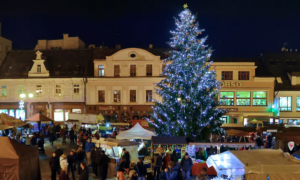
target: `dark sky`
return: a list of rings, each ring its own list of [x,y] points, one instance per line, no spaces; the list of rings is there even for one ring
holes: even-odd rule
[[[202,0],[115,0],[54,0],[50,1],[42,0],[0,0],[0,22],[2,22],[2,36],[12,40],[14,49],[34,49],[38,39],[62,39],[62,34],[67,32],[71,36],[79,36],[87,45],[92,44],[114,47],[117,43],[121,44],[122,48],[131,47],[139,47],[144,48],[151,44],[155,47],[168,47],[166,43],[171,37],[169,31],[175,28],[173,17],[177,17],[183,9],[182,4],[187,3],[191,11],[198,14],[198,18],[201,28],[207,30],[203,34],[209,36],[207,44],[215,48],[214,57],[257,57],[261,52],[270,51],[279,51],[284,43],[288,42],[288,48],[300,49],[300,0]]]

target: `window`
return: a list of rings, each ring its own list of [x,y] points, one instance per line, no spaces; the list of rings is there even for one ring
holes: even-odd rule
[[[119,77],[120,75],[120,65],[114,65],[114,75],[115,77]]]
[[[248,118],[244,118],[244,126],[247,126],[248,124]]]
[[[14,109],[10,109],[9,112],[9,116],[15,117]]]
[[[233,123],[235,124],[239,123],[238,122],[237,118],[233,118]]]
[[[41,73],[41,65],[37,65],[37,73]]]
[[[36,85],[36,95],[39,95],[37,96],[42,95],[42,85]]]
[[[220,105],[223,106],[233,106],[234,104],[234,92],[220,92]]]
[[[146,76],[152,76],[152,65],[148,65],[150,64],[146,65]]]
[[[152,102],[152,90],[146,90],[146,102]]]
[[[72,109],[72,113],[81,113],[81,109]]]
[[[242,106],[250,106],[250,91],[237,91],[236,94],[236,98],[237,98],[236,100],[237,104],[235,105]]]
[[[297,97],[297,101],[296,106],[297,104],[296,111],[300,111],[300,97]]]
[[[136,65],[130,65],[130,75],[131,77],[135,77],[136,75]]]
[[[115,90],[113,91],[114,97],[114,102],[121,102],[121,91],[119,90]]]
[[[98,93],[98,102],[105,102],[105,91],[103,90],[99,90]]]
[[[292,104],[291,100],[292,102],[292,97],[280,97],[279,108],[280,106],[280,111],[291,111],[292,109]]]
[[[24,109],[22,110],[18,109],[17,111],[16,109],[16,117],[15,118],[23,120],[25,120],[26,114]]]
[[[62,109],[55,109],[54,112],[54,120],[57,121],[63,121],[64,119],[64,110]]]
[[[8,110],[6,109],[0,109],[0,113],[3,113],[8,114]]]
[[[18,95],[22,94],[23,92],[24,94],[24,86],[23,85],[19,85],[18,88]]]
[[[130,102],[136,102],[136,90],[130,90]]]
[[[7,86],[5,85],[1,85],[1,96],[7,96]]]
[[[99,65],[98,68],[98,76],[104,76],[104,66],[103,65]]]
[[[79,92],[79,87],[81,86],[78,85],[73,85],[73,90],[74,94],[79,94],[80,90]]]
[[[69,116],[70,110],[65,110],[65,120],[68,120],[69,118]]]
[[[55,88],[55,94],[61,95],[62,90],[62,86],[60,85],[56,85]]]
[[[231,71],[222,71],[222,80],[233,80],[233,72]]]
[[[266,106],[267,104],[267,92],[265,91],[254,91],[253,94],[253,106]]]
[[[249,71],[239,71],[239,80],[249,80]]]
[[[225,116],[220,117],[219,119],[222,123],[223,124],[227,124],[227,117]]]

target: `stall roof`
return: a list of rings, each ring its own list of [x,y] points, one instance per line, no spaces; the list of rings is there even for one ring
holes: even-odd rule
[[[121,131],[117,137],[115,138],[120,139],[145,139],[150,140],[152,136],[156,136],[156,134],[154,132],[144,129],[138,122],[135,126],[130,129],[125,131]]]
[[[105,144],[111,146],[127,146],[140,145],[138,144],[140,143],[126,140],[121,140],[110,138],[105,138],[107,139],[103,139],[105,140],[100,142],[101,144]]]
[[[152,136],[151,142],[154,144],[187,144],[186,138],[184,137],[162,137]]]
[[[46,123],[53,122],[55,121],[51,119],[46,116],[41,114],[42,113],[38,113],[34,115],[27,119],[26,120],[26,121],[31,122],[37,122]]]

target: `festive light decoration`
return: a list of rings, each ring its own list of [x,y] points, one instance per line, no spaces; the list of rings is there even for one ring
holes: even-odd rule
[[[155,100],[155,106],[153,106],[153,113],[152,117],[153,121],[148,120],[154,127],[157,134],[164,136],[183,136],[197,140],[207,140],[206,135],[220,126],[221,122],[217,119],[225,113],[224,110],[216,108],[219,104],[216,98],[221,87],[219,82],[216,79],[216,73],[214,69],[211,70],[212,61],[208,62],[211,56],[212,50],[208,48],[205,44],[207,37],[200,38],[196,37],[203,32],[203,29],[198,29],[199,24],[195,21],[196,17],[191,12],[185,3],[184,9],[179,15],[180,19],[174,19],[177,27],[175,31],[171,31],[172,37],[169,44],[174,50],[168,52],[169,56],[164,62],[167,65],[162,74],[166,78],[157,84],[156,93],[162,97],[162,102]],[[166,62],[172,62],[170,65]]]

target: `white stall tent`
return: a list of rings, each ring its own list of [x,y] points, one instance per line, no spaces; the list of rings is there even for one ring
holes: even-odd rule
[[[141,127],[139,123],[136,123],[135,126],[130,129],[125,131],[121,131],[116,137],[116,139],[144,139],[151,140],[151,137],[157,135],[154,132],[147,130],[142,127]]]
[[[258,150],[236,151],[228,151],[217,155],[213,155],[208,158],[207,163],[208,167],[213,166],[217,172],[218,176],[223,174],[226,175],[230,175],[239,176],[245,174],[247,179],[264,180],[269,176],[270,180],[293,180],[300,179],[300,162],[291,156],[287,156],[282,150],[264,149],[260,149]]]

